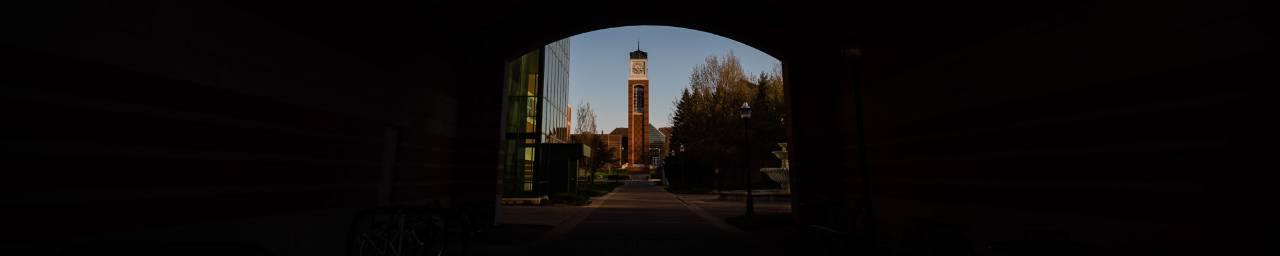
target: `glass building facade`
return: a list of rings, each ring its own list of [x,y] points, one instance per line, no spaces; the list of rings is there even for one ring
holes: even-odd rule
[[[569,128],[567,123],[569,112],[568,108],[569,104],[568,98],[569,78],[569,39],[567,38],[545,46],[543,52],[543,61],[544,87],[541,105],[543,109],[542,130],[544,137],[543,143],[569,143]]]
[[[568,115],[569,59],[569,39],[566,38],[525,54],[505,64],[505,84],[507,91],[507,110],[505,152],[503,182],[503,195],[515,197],[540,195],[537,171],[542,156],[538,146],[545,143],[569,143]]]

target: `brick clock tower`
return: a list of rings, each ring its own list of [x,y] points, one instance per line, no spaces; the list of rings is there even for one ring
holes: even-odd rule
[[[628,99],[628,135],[629,139],[627,157],[627,162],[634,164],[646,163],[648,146],[649,103],[649,81],[647,77],[647,53],[638,49],[630,53],[629,66],[629,76],[627,85]]]

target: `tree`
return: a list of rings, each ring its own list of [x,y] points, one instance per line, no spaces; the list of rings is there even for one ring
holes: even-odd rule
[[[580,103],[576,116],[577,120],[575,129],[575,133],[580,134],[594,134],[597,130],[596,121],[597,117],[592,108],[590,102]]]
[[[743,141],[742,122],[737,113],[742,103],[751,103],[753,110],[753,117],[748,130],[751,134],[750,156],[756,167],[769,161],[777,161],[769,151],[777,150],[776,143],[785,141],[785,131],[782,125],[782,116],[785,112],[783,99],[781,72],[778,67],[752,77],[743,71],[736,57],[731,52],[722,57],[709,56],[702,65],[697,66],[691,71],[689,88],[683,91],[679,99],[674,102],[675,110],[671,117],[673,143],[686,146],[686,151],[681,154],[682,168],[689,170],[696,169],[699,173],[685,173],[683,184],[709,185],[713,179],[712,169],[721,168],[723,178],[740,180],[746,178],[740,175],[744,172],[754,176],[758,173],[741,171],[741,161]]]
[[[581,164],[589,170],[590,174],[588,181],[594,183],[597,172],[607,164],[617,160],[615,149],[609,147],[605,135],[596,133],[596,115],[589,102],[580,104],[576,116],[578,120],[575,129],[578,135],[573,137],[574,142],[586,144],[590,149],[591,156],[584,159]]]
[[[593,134],[592,136],[597,138],[592,140],[587,144],[591,151],[591,157],[587,158],[586,166],[589,168],[591,174],[588,180],[593,183],[595,182],[595,177],[599,170],[603,169],[607,164],[618,161],[618,157],[616,155],[616,149],[609,147],[605,139],[599,138],[605,136],[600,134]]]

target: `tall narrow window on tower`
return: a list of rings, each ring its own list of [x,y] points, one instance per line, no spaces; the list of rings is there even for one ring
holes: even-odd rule
[[[633,94],[634,98],[633,103],[634,101],[633,113],[644,113],[644,89],[641,85],[637,85],[632,89],[634,90]]]

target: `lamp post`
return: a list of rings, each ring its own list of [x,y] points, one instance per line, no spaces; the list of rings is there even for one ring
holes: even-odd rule
[[[672,175],[667,175],[668,172],[671,172],[671,157],[676,157],[676,146],[667,146],[667,159],[662,161],[662,183],[668,187],[673,187],[671,183],[671,179]]]
[[[663,180],[664,184],[670,188],[672,186],[670,180],[669,182],[669,177],[668,172],[672,172],[673,168],[671,168],[672,160],[671,158],[675,157],[676,153],[674,147],[668,147],[668,156],[663,162]]]
[[[677,159],[679,164],[678,170],[680,171],[681,178],[685,184],[681,184],[681,186],[687,186],[689,183],[689,177],[687,170],[684,169],[684,165],[685,159],[683,159],[685,150],[684,145],[679,143],[679,153],[681,158]]]
[[[716,193],[722,196],[723,194],[721,190],[721,186],[720,184],[721,182],[719,174],[719,168],[715,168],[714,171],[714,176],[716,189],[715,187]]]
[[[751,108],[748,104],[744,102],[739,110],[740,117],[743,121],[744,129],[743,159],[744,163],[743,169],[745,174],[746,204],[746,211],[745,215],[748,219],[754,216],[754,208],[751,183],[751,174],[749,168],[749,160],[750,156],[749,149],[749,124],[751,116]]]

